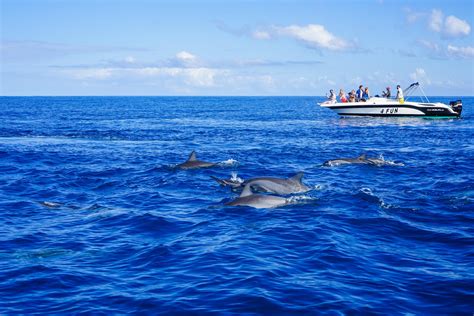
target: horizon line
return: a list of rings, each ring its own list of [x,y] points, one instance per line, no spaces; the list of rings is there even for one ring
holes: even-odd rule
[[[325,95],[0,95],[0,97],[328,97]],[[429,97],[474,97],[474,93],[470,95],[426,95]],[[411,97],[421,97],[424,95],[412,95]]]

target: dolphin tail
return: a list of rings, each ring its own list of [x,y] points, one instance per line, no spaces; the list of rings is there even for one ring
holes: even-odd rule
[[[304,175],[304,172],[298,172],[298,173],[288,179],[299,183],[303,182],[302,181],[302,179]]]

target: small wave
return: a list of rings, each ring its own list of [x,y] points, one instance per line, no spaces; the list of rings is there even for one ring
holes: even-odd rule
[[[55,257],[72,253],[72,251],[67,249],[57,248],[44,248],[46,249],[41,249],[29,251],[20,252],[20,251],[16,253],[16,257],[20,259],[45,259],[53,257]]]
[[[93,212],[85,216],[84,219],[99,219],[113,217],[118,216],[129,213],[127,210],[118,208],[110,208],[106,207],[95,204],[90,207],[86,209],[92,211],[94,211]]]
[[[317,200],[317,198],[307,195],[298,195],[296,196],[292,196],[286,199],[289,204],[303,204],[310,203]]]
[[[323,184],[318,184],[316,185],[315,185],[311,187],[310,186],[311,190],[316,190],[318,191],[326,189],[327,186]]]
[[[382,198],[373,193],[372,189],[371,189],[367,187],[364,187],[359,190],[358,195],[360,195],[364,200],[378,204],[381,208],[386,209],[393,208],[394,206],[385,202]]]

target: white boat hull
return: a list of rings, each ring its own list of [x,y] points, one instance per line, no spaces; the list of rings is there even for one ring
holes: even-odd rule
[[[381,116],[385,117],[396,116],[394,117],[403,116],[447,117],[457,117],[461,114],[455,111],[448,105],[440,103],[428,103],[408,102],[400,103],[395,100],[382,98],[372,98],[365,102],[339,103],[322,103],[320,107],[325,107],[330,109],[342,116]]]

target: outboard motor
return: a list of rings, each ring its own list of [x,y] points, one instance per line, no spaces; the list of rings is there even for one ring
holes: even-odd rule
[[[455,101],[450,101],[449,105],[450,105],[454,112],[455,111],[460,117],[462,110],[462,100],[457,100]]]

